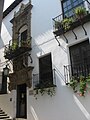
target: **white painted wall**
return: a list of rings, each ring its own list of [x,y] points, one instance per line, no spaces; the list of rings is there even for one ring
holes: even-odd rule
[[[86,36],[85,37],[83,29],[79,27],[75,29],[76,35],[77,33],[78,38],[76,41],[71,31],[65,34],[69,40],[69,45],[65,44],[65,39],[61,35],[59,39],[61,46],[59,46],[54,37],[52,29],[52,18],[56,16],[60,13],[61,10],[60,5],[61,5],[59,0],[42,0],[32,0],[33,7],[32,10],[32,23],[31,27],[32,33],[32,48],[31,55],[32,53],[33,63],[30,65],[34,66],[33,74],[39,73],[39,69],[38,58],[41,56],[51,52],[52,58],[52,64],[54,69],[55,67],[56,71],[56,86],[57,84],[56,91],[56,95],[52,97],[51,97],[47,95],[42,96],[38,95],[36,100],[33,95],[29,94],[31,89],[27,88],[27,110],[28,114],[27,119],[30,120],[80,120],[90,120],[90,90],[88,93],[87,92],[85,97],[81,97],[77,94],[75,94],[71,88],[66,86],[63,80],[64,80],[64,70],[63,66],[68,64],[68,58],[69,60],[68,51],[68,46],[69,46],[87,38],[88,36],[90,39],[90,23],[86,24],[85,25],[86,30],[88,31],[88,35]],[[12,91],[12,93],[10,94],[0,96],[0,107],[2,108],[9,114],[13,117],[15,116],[15,112],[12,111],[16,111],[16,104],[15,106],[16,100],[16,91]],[[12,30],[11,32],[12,26],[10,22],[9,22],[13,16],[14,10],[13,10],[3,21],[2,32],[1,36],[2,40],[2,46],[3,46],[8,43],[8,42],[11,38]],[[15,7],[15,10],[18,10],[18,5],[16,9]],[[28,0],[24,0],[25,3]],[[11,102],[10,98],[13,98]]]
[[[15,101],[16,95],[16,91],[13,90],[12,93],[11,93],[0,95],[0,108],[8,114],[9,116],[14,118],[15,114],[15,109],[16,105]]]
[[[59,39],[61,46],[58,46],[58,44],[54,38],[53,33],[52,35],[52,30],[47,31],[47,32],[40,35],[36,38],[34,39],[33,37],[32,54],[34,62],[34,67],[33,74],[38,73],[39,73],[38,62],[38,57],[39,57],[46,54],[51,52],[52,56],[52,60],[53,68],[57,69],[56,70],[56,85],[57,83],[56,91],[56,95],[52,97],[51,97],[47,95],[42,96],[38,95],[36,100],[33,95],[31,96],[30,94],[28,97],[28,120],[30,119],[33,120],[55,120],[61,119],[62,120],[84,120],[90,120],[90,108],[89,104],[90,98],[90,90],[87,92],[85,97],[80,97],[77,93],[75,94],[71,88],[66,86],[64,82],[63,83],[64,77],[64,73],[63,75],[64,69],[64,67],[62,66],[69,64],[68,61],[69,58],[68,53],[68,46],[70,46],[71,44],[75,44],[84,40],[89,37],[90,39],[90,32],[89,27],[90,29],[90,23],[84,25],[87,31],[87,32],[88,35],[86,37],[83,30],[80,26],[78,29],[75,29],[76,35],[77,33],[78,38],[79,39],[75,40],[74,35],[73,36],[72,32],[68,32],[66,35],[69,41],[69,44],[67,45],[65,42],[65,40],[62,35]]]

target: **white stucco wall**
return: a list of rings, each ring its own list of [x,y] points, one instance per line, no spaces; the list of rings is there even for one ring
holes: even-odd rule
[[[15,118],[13,117],[15,117],[15,113],[16,103],[15,104],[16,100],[15,102],[16,95],[16,91],[13,90],[11,93],[0,95],[0,108],[11,117]]]
[[[28,98],[28,120],[30,119],[33,120],[55,120],[61,119],[62,120],[70,120],[74,119],[81,120],[90,120],[90,111],[89,107],[90,95],[89,90],[86,94],[85,97],[80,97],[77,93],[75,94],[72,89],[72,88],[66,86],[63,80],[64,80],[64,65],[68,65],[69,64],[68,59],[69,59],[68,52],[68,47],[84,40],[85,40],[90,37],[89,29],[90,27],[90,23],[84,25],[86,30],[87,30],[87,36],[85,36],[85,34],[82,28],[80,26],[79,28],[74,30],[77,35],[78,39],[76,41],[71,31],[65,34],[67,37],[69,41],[68,46],[65,42],[65,40],[62,35],[59,39],[61,46],[58,46],[58,44],[54,38],[53,33],[52,35],[52,30],[47,31],[47,32],[40,35],[36,38],[34,39],[33,37],[32,46],[32,54],[34,62],[34,67],[33,74],[38,73],[39,73],[38,62],[38,58],[41,56],[51,52],[52,58],[52,63],[54,69],[55,67],[56,71],[56,86],[57,84],[56,91],[56,95],[52,97],[51,97],[47,95],[42,96],[38,95],[36,100],[33,95],[29,95]]]

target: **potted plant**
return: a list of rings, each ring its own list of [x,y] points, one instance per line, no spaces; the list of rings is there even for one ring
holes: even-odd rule
[[[72,22],[73,24],[73,19],[71,18],[64,18],[62,21],[62,25],[65,31],[69,30],[71,26]]]
[[[58,30],[61,28],[61,22],[59,21],[55,21],[55,29]]]
[[[30,47],[30,40],[22,40],[21,45],[23,47]]]
[[[87,13],[85,8],[81,6],[79,8],[78,6],[75,10],[76,17],[79,19],[82,19],[86,14]]]
[[[80,96],[84,96],[86,89],[86,82],[87,82],[84,76],[80,76],[80,87],[79,92],[80,90]]]
[[[42,97],[45,93],[50,96],[51,96],[51,97],[55,95],[55,89],[56,85],[47,85],[40,83],[39,83],[35,86],[34,93],[35,91],[34,96],[37,100],[37,95],[40,93]]]
[[[73,76],[72,79],[70,81],[69,85],[73,88],[74,92],[77,92],[76,88],[78,83],[77,78],[76,80]]]
[[[17,49],[18,45],[17,42],[13,41],[15,42],[12,43],[11,50],[13,50],[13,51]]]

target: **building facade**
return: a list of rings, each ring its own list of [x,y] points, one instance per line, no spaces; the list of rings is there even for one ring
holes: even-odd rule
[[[3,14],[3,21],[1,35],[2,45],[0,50],[1,54],[1,70],[6,65],[10,68],[10,72],[7,78],[8,88],[6,84],[7,90],[7,94],[2,94],[0,97],[0,107],[6,112],[13,118],[19,119],[44,120],[53,120],[57,119],[70,120],[74,119],[89,120],[90,118],[90,111],[89,106],[90,96],[89,79],[90,67],[89,63],[90,57],[90,47],[89,43],[90,35],[90,0],[65,0],[61,1],[57,0],[52,0],[54,1],[48,0],[43,1],[41,0],[36,1],[34,0],[19,0],[15,0],[11,5]],[[1,81],[5,81],[4,77]]]

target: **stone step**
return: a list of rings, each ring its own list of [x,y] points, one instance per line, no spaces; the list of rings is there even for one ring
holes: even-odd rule
[[[9,116],[0,116],[0,120],[1,119],[9,118]]]
[[[3,113],[5,114],[0,114],[0,116],[7,116],[7,114]]]
[[[6,113],[2,111],[1,113],[0,111],[0,114],[4,114]]]
[[[12,120],[4,111],[0,108],[0,120]]]
[[[4,119],[0,119],[1,120],[14,120],[10,118],[6,118]]]

